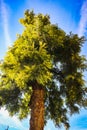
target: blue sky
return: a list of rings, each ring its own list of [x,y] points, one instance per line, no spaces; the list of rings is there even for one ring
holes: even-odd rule
[[[0,59],[3,59],[4,56],[8,47],[8,46],[12,45],[16,38],[16,34],[21,34],[22,30],[23,32],[23,29],[22,25],[17,21],[24,15],[24,11],[27,9],[34,9],[35,13],[40,13],[49,14],[51,18],[51,22],[57,24],[60,28],[64,29],[66,33],[69,33],[71,30],[73,33],[77,33],[80,36],[85,35],[86,37],[87,31],[87,0],[0,0]],[[9,130],[28,130],[29,124],[29,118],[24,120],[21,122],[18,120],[16,116],[13,117],[11,118],[8,113],[3,107],[0,111],[0,130],[5,130],[6,126],[8,125],[10,126]],[[87,110],[82,109],[79,115],[74,115],[71,117],[70,118],[70,123],[71,127],[70,130],[87,130]],[[46,127],[45,126],[45,130],[58,130],[58,128],[55,128],[54,124],[50,121],[48,121],[48,123]],[[87,44],[86,42],[84,46],[82,49],[82,54],[85,54],[87,58]],[[63,126],[62,128],[59,128],[59,130],[64,130]],[[87,80],[87,75],[86,78]]]

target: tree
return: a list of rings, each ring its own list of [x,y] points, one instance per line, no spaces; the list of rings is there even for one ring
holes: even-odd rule
[[[0,65],[1,69],[0,68],[1,73],[0,80],[0,106],[6,108],[12,117],[15,114],[17,114],[21,120],[26,117],[31,113],[30,124],[30,130],[43,130],[46,123],[48,119],[52,119],[56,126],[61,126],[59,125],[64,124],[67,130],[69,127],[68,114],[78,113],[81,107],[87,107],[86,99],[87,90],[83,76],[83,71],[87,68],[86,61],[85,57],[80,54],[82,46],[85,40],[84,37],[80,37],[76,34],[71,33],[68,35],[61,29],[57,25],[50,23],[50,16],[41,14],[36,14],[32,11],[26,10],[24,18],[20,19],[20,23],[24,26],[24,30],[22,34],[17,36],[17,40],[14,43],[8,50],[3,60]]]

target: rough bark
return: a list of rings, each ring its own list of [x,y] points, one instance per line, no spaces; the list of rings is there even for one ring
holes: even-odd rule
[[[28,130],[44,130],[44,88],[40,85],[38,83],[34,83],[36,84],[32,87],[33,89],[33,91],[31,99],[31,107],[30,105],[31,109],[31,113],[30,124],[30,129]]]

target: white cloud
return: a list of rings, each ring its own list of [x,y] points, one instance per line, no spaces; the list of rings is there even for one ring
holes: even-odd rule
[[[8,21],[9,17],[8,14],[8,10],[7,6],[4,1],[5,0],[1,0],[1,14],[3,22],[3,26],[4,30],[5,40],[6,46],[12,45],[11,44],[11,40],[9,32],[9,28]]]
[[[87,31],[87,0],[85,0],[82,6],[81,11],[81,16],[79,25],[78,34],[80,36],[84,35]]]
[[[1,108],[1,110],[0,110],[0,124],[9,126],[10,128],[15,128],[19,130],[28,130],[28,128],[27,127],[25,127],[25,125],[23,124],[23,121],[18,120],[18,118],[16,116],[11,117],[9,116],[8,111],[3,108]],[[27,126],[27,125],[26,126]]]

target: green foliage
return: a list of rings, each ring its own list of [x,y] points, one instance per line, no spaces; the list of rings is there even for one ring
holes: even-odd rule
[[[87,105],[86,101],[87,101],[86,95],[87,93],[87,89],[85,86],[85,82],[83,77],[83,73],[86,68],[87,68],[86,61],[85,57],[80,54],[82,45],[83,45],[84,41],[84,37],[79,38],[77,34],[73,34],[71,33],[68,35],[61,29],[56,25],[51,24],[49,16],[40,14],[36,15],[33,11],[26,10],[24,18],[20,19],[20,23],[25,26],[23,33],[20,35],[18,35],[17,39],[14,43],[9,49],[6,55],[0,65],[0,69],[1,73],[0,78],[0,106],[5,106],[11,115],[17,114],[21,120],[25,117],[27,117],[30,111],[29,104],[31,98],[32,92],[32,84],[34,84],[36,80],[38,82],[37,83],[43,86],[45,90],[45,120],[52,119],[57,127],[58,126],[62,123],[67,127],[69,127],[67,113],[71,114],[75,113],[79,113],[80,107],[86,107]]]

